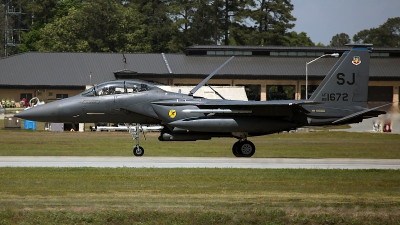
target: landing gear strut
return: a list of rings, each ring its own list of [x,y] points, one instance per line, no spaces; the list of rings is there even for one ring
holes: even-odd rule
[[[240,140],[233,144],[232,150],[233,154],[237,157],[249,157],[253,156],[255,152],[255,148],[254,144],[246,139],[242,140]]]
[[[133,150],[133,154],[138,157],[145,155],[144,154],[144,150],[139,144],[139,134],[141,129],[144,138],[146,141],[146,138],[143,130],[140,124],[137,123],[136,125],[128,124],[125,125],[129,128],[128,129],[130,134],[132,135],[134,141],[135,139],[136,143],[134,146]]]

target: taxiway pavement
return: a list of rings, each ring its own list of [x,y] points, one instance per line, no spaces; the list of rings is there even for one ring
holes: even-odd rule
[[[350,159],[334,158],[320,159],[298,158],[225,158],[203,157],[111,157],[77,157],[57,156],[59,157],[45,156],[41,157],[35,156],[5,156],[0,158],[0,167],[87,167],[110,168],[126,167],[131,168],[258,168],[262,169],[266,168],[277,169],[283,168],[292,169],[400,169],[400,159]]]

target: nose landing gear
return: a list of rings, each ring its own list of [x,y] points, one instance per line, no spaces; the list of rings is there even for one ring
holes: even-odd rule
[[[133,150],[133,154],[138,157],[143,156],[144,153],[144,149],[140,146],[135,146]]]
[[[142,148],[139,144],[139,134],[141,130],[143,135],[143,136],[146,141],[146,138],[143,130],[141,125],[137,123],[138,124],[132,125],[134,124],[126,124],[126,125],[128,128],[129,132],[132,136],[136,143],[134,146],[133,150],[133,154],[138,157],[143,156],[144,154],[144,148]]]

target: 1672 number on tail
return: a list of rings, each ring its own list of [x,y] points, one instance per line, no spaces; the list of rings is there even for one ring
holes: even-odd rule
[[[322,101],[349,101],[348,98],[348,93],[322,93]]]

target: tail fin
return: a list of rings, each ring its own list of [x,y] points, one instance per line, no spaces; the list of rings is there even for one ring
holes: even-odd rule
[[[309,100],[319,102],[323,102],[325,106],[358,106],[366,108],[367,104],[368,92],[369,70],[371,44],[362,44],[360,45],[348,45],[354,47],[349,51],[344,52],[339,60],[327,75],[317,89],[312,95]]]

